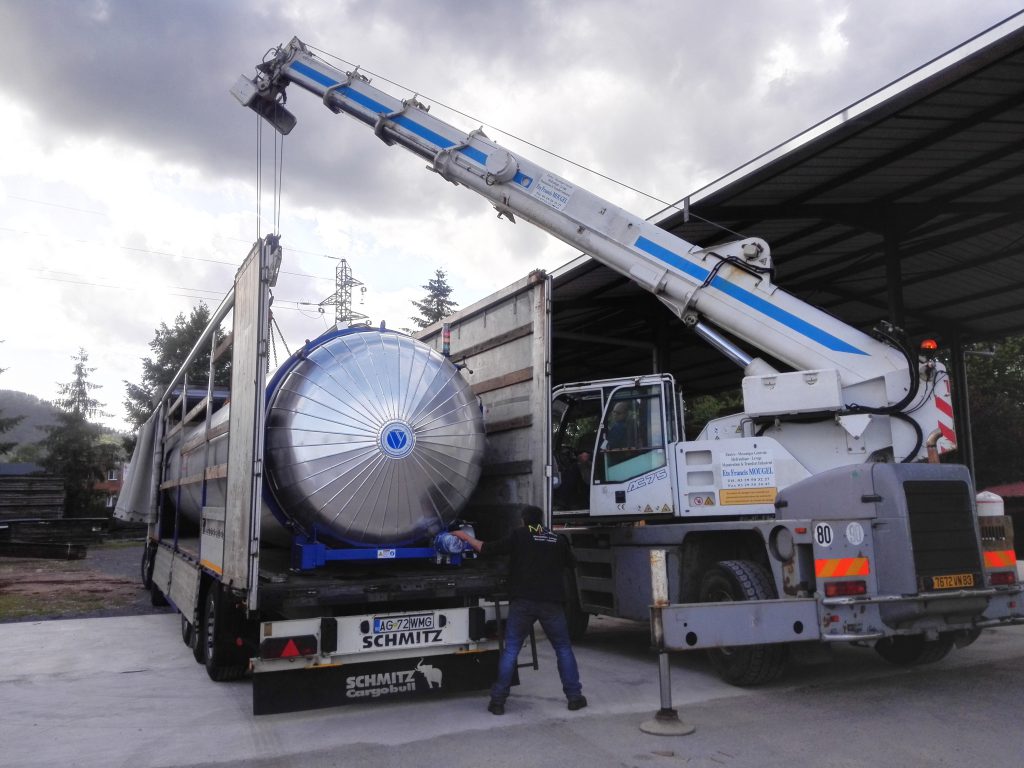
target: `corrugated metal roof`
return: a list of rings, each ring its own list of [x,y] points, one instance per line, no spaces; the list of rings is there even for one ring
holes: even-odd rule
[[[691,216],[687,222],[681,210],[666,210],[653,219],[683,239],[705,246],[736,239],[728,230],[766,239],[772,249],[777,285],[867,331],[883,319],[897,322],[913,339],[934,335],[944,344],[995,339],[1024,332],[1024,15],[1023,11],[687,197]],[[737,372],[700,349],[653,298],[604,267],[583,258],[556,273],[555,344],[561,331],[619,343],[601,354],[602,362],[625,374],[650,371],[645,343],[659,350],[661,368],[672,371],[693,389],[714,388]],[[567,361],[555,375],[561,381],[586,378],[596,349],[576,339],[558,353]]]
[[[1024,331],[1024,11],[840,113],[756,161],[690,196],[691,212],[742,233],[764,237],[772,246],[777,282],[787,290],[861,326],[893,318],[912,336],[939,334],[945,341],[993,339]],[[690,241],[707,246],[735,237],[677,211],[660,217],[661,226]],[[895,276],[902,283],[902,307],[888,307],[888,285]]]

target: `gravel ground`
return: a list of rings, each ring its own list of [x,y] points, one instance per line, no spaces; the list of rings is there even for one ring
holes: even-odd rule
[[[88,545],[85,559],[71,561],[30,558],[0,558],[0,623],[48,620],[70,618],[88,618],[137,615],[174,612],[172,607],[151,605],[151,594],[142,587],[140,570],[143,540]]]

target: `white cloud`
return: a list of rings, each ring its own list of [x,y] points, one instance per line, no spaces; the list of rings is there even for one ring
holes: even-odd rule
[[[155,327],[191,310],[200,295],[215,307],[256,236],[255,119],[226,92],[239,73],[250,73],[267,49],[295,35],[476,118],[431,111],[468,130],[484,122],[491,137],[622,206],[646,216],[663,206],[511,139],[504,130],[670,201],[682,196],[1017,10],[1010,0],[968,5],[951,0],[731,3],[587,0],[500,2],[377,0],[144,4],[123,0],[69,4],[56,0],[0,4],[0,25],[7,33],[10,75],[0,82],[0,240],[6,271],[0,286],[1,385],[49,398],[72,373],[71,355],[85,346],[108,411],[121,415],[122,379],[136,380]],[[277,316],[292,348],[323,330],[330,316],[314,306],[334,291],[335,259],[344,257],[368,290],[356,309],[395,328],[406,325],[435,268],[446,269],[459,305],[467,306],[538,267],[554,268],[576,252],[526,224],[499,220],[485,202],[441,180],[400,149],[384,147],[364,126],[331,114],[306,94],[294,93],[289,103],[300,123],[285,143],[281,230],[286,257],[277,295]],[[262,232],[269,231],[274,207],[267,175],[262,202]],[[272,167],[273,138],[267,129],[263,169]],[[386,90],[409,95],[377,79]]]

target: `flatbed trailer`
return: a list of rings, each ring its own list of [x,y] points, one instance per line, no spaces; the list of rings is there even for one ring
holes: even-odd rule
[[[254,713],[262,714],[341,704],[384,696],[407,696],[487,687],[494,677],[499,646],[498,629],[505,575],[501,564],[438,551],[435,556],[403,559],[404,549],[385,546],[336,551],[362,559],[305,564],[311,552],[324,558],[324,548],[275,525],[265,529],[263,431],[269,295],[281,259],[277,238],[270,237],[255,244],[227,296],[141,434],[118,506],[118,517],[148,523],[148,537],[142,560],[142,578],[156,602],[169,601],[181,614],[182,638],[214,681],[232,680],[252,672]],[[204,384],[196,386],[185,371],[204,349],[212,361]],[[215,367],[231,360],[231,387],[215,387]],[[202,501],[198,520],[183,513],[189,495]],[[230,403],[229,419],[220,412]]]

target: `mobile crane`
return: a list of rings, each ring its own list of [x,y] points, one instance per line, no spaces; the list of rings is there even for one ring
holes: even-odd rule
[[[1012,552],[1012,529],[1003,517],[979,527],[969,473],[961,466],[925,462],[925,435],[936,433],[940,411],[948,410],[948,379],[941,363],[913,352],[890,326],[869,336],[775,286],[769,245],[756,237],[700,249],[491,141],[480,128],[467,133],[435,117],[415,97],[401,100],[378,89],[359,70],[339,71],[295,38],[269,53],[253,77],[241,76],[231,92],[284,134],[297,124],[284,99],[292,84],[317,96],[329,110],[356,118],[388,145],[398,145],[427,161],[429,170],[488,199],[502,217],[532,223],[651,292],[686,327],[743,369],[743,413],[710,421],[696,440],[684,440],[680,404],[671,375],[659,374],[561,385],[535,413],[544,433],[554,435],[553,456],[540,479],[553,522],[564,524],[579,561],[571,617],[581,632],[589,613],[648,619],[652,592],[644,576],[652,549],[668,552],[669,609],[664,612],[664,643],[673,649],[707,648],[722,677],[739,685],[766,682],[782,672],[788,643],[810,641],[872,643],[882,656],[899,664],[932,661],[975,639],[983,627],[1024,621]],[[779,362],[783,371],[747,349]],[[472,318],[456,314],[452,327]]]

